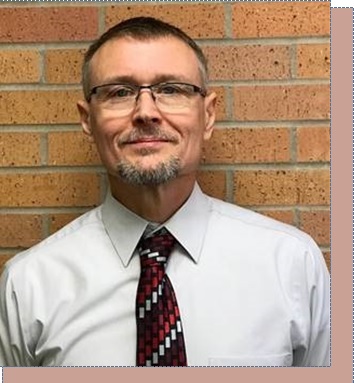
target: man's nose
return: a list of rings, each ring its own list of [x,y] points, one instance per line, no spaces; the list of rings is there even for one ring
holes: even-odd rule
[[[146,89],[142,89],[139,93],[136,100],[136,104],[134,110],[133,117],[134,121],[139,123],[143,123],[147,121],[151,122],[155,122],[155,123],[160,121],[162,117],[160,112],[156,104],[154,95],[150,90]]]

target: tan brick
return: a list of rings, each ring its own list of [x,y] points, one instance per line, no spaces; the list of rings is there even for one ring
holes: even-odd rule
[[[66,165],[70,166],[85,165],[98,165],[101,163],[94,143],[90,142],[86,135],[81,132],[53,132],[48,134],[48,161],[49,165]]]
[[[302,127],[297,129],[297,160],[300,162],[322,162],[330,160],[330,131],[329,127]]]
[[[53,207],[90,206],[97,205],[100,201],[100,197],[99,188],[100,190],[99,177],[97,174],[83,173],[48,173],[44,174],[7,174],[0,175],[0,207]]]
[[[323,254],[327,267],[330,272],[331,268],[331,253],[329,251],[325,251],[324,253],[323,251]]]
[[[11,253],[13,254],[0,254],[0,274],[2,273],[5,263],[12,258],[15,254],[16,253]]]
[[[290,171],[238,171],[235,175],[235,203],[242,205],[294,205],[297,200],[296,196],[295,177],[295,173]]]
[[[329,170],[322,169],[324,170],[319,170],[299,171],[297,174],[298,202],[301,205],[330,205],[330,174]]]
[[[222,171],[200,171],[198,174],[198,181],[202,190],[207,194],[213,197],[218,198],[224,200],[226,196],[226,174]]]
[[[304,45],[299,45],[297,48],[297,76],[301,78],[324,78],[328,79],[330,76],[330,48],[329,44],[308,44]]]
[[[23,50],[10,51],[4,50],[0,50],[0,83],[4,84],[19,83],[35,83],[39,82],[40,78],[40,56],[37,51]]]
[[[330,2],[292,2],[238,2],[232,5],[232,11],[233,33],[234,37],[241,38],[270,37],[315,36],[328,36],[330,33]]]
[[[287,120],[328,119],[330,114],[330,89],[328,85],[295,85],[293,86],[249,86],[235,87],[234,92],[234,113],[236,119],[245,121],[260,120]]]
[[[289,129],[283,128],[234,128],[232,129],[215,129],[211,140],[205,143],[203,150],[203,162],[221,164],[269,162],[285,162],[290,161],[290,133]]]
[[[275,219],[275,220],[283,222],[287,224],[294,225],[294,212],[290,210],[268,210],[262,211],[261,209],[260,213],[271,218]]]
[[[78,100],[83,98],[82,92],[78,90],[58,91],[0,91],[0,124],[70,124],[79,122],[79,116],[76,105]],[[211,87],[210,89],[216,91],[218,96],[217,107],[217,120],[225,120],[226,110],[225,102],[226,96],[226,90],[222,87]]]
[[[85,41],[94,39],[98,33],[98,8],[94,7],[59,7],[40,7],[2,8],[0,14],[0,42],[39,42],[62,41]]]
[[[82,99],[82,91],[31,91],[23,90],[21,91],[0,91],[0,124],[44,124],[79,123],[79,116],[76,105],[78,99]]]
[[[72,221],[77,218],[80,214],[76,213],[63,213],[61,214],[55,214],[50,216],[50,233],[54,233]]]
[[[81,49],[58,49],[56,50],[48,50],[45,55],[45,78],[47,83],[58,84],[79,84],[81,80],[81,69],[85,50]]]
[[[261,170],[259,171],[238,171],[234,176],[235,191],[234,198],[235,202],[241,205],[253,205],[257,206],[262,205],[285,205],[329,205],[329,171],[325,170],[310,170],[306,171],[284,170]]]
[[[29,247],[39,242],[42,238],[42,221],[41,216],[37,215],[13,214],[6,214],[0,216],[1,223],[0,228],[0,246],[6,248]]]
[[[216,110],[216,120],[219,121],[223,121],[227,119],[226,104],[227,95],[226,90],[224,87],[218,86],[220,87],[211,86],[209,89],[217,94]]]
[[[216,127],[210,140],[204,143],[203,147],[202,156],[202,163],[233,163],[235,156],[235,144],[236,129],[217,129]]]
[[[312,236],[317,243],[322,246],[328,246],[330,243],[330,211],[304,211],[300,213],[300,228]]]
[[[224,9],[222,4],[151,4],[147,3],[142,5],[138,4],[120,5],[107,8],[106,15],[106,23],[107,29],[118,22],[131,17],[142,16],[150,16],[159,18],[180,28],[190,35],[194,38],[217,38],[224,37]]]
[[[233,46],[207,46],[203,48],[209,62],[210,80],[226,80],[271,79],[284,79],[290,77],[290,54],[287,46]]]
[[[35,166],[40,165],[40,135],[35,133],[12,133],[0,133],[0,167]]]

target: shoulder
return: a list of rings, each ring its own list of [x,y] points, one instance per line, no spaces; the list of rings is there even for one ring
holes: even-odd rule
[[[327,267],[321,250],[311,236],[292,225],[286,224],[248,209],[212,198],[209,198],[211,213],[207,237],[208,245],[227,257],[233,259],[243,258],[251,265],[256,265],[266,268],[276,265],[278,270],[282,270],[280,278],[284,278],[288,275],[297,275],[297,280],[302,280],[304,273],[311,279],[323,278],[327,279],[328,275]]]
[[[56,256],[66,254],[69,256],[74,252],[83,251],[94,237],[99,235],[100,231],[104,231],[101,218],[101,207],[97,207],[74,220],[56,232],[32,247],[19,253],[6,263],[5,268],[6,272],[31,267],[35,267],[36,263],[40,262],[45,264],[50,258],[51,262]]]
[[[285,240],[289,243],[292,242],[304,246],[309,247],[317,246],[311,237],[306,233],[291,225],[282,222],[261,214],[252,210],[248,209],[210,197],[209,198],[213,223],[216,227],[221,227],[229,233],[233,232],[235,236],[238,233],[245,235],[255,236],[255,238],[265,238],[270,241],[276,241]]]

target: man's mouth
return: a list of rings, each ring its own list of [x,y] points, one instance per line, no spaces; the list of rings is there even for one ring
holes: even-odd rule
[[[173,141],[169,139],[160,137],[154,137],[148,136],[150,137],[142,137],[131,139],[125,140],[122,145],[127,148],[131,148],[131,149],[140,153],[154,153],[160,150],[167,145],[171,144]]]
[[[126,144],[134,144],[147,143],[170,142],[171,140],[165,138],[157,137],[140,137],[142,138],[138,138],[131,140],[127,141]]]

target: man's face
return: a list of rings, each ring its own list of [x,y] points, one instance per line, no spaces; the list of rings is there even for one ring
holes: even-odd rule
[[[195,173],[199,163],[203,140],[210,139],[215,119],[215,94],[211,93],[204,97],[197,93],[193,95],[187,105],[172,111],[160,110],[149,89],[143,89],[138,99],[131,108],[123,113],[116,108],[108,108],[94,94],[89,104],[81,101],[78,105],[84,132],[91,136],[96,143],[101,159],[109,174],[114,177],[120,177],[133,184],[157,184],[166,182],[176,177]],[[128,83],[138,85],[148,85],[164,82],[180,82],[203,86],[197,57],[190,47],[176,38],[170,37],[143,41],[127,38],[120,38],[106,42],[95,54],[90,63],[91,83],[92,87],[113,82]]]

